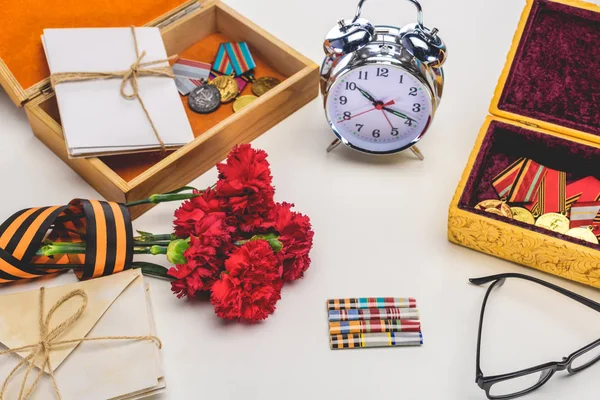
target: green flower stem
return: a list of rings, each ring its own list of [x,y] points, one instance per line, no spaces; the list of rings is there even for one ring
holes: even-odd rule
[[[154,245],[155,246],[147,247],[134,247],[134,254],[149,254],[154,255],[167,254],[167,248],[166,246],[162,246]]]
[[[134,247],[151,247],[155,245],[162,246],[168,246],[170,242],[171,241],[156,241],[152,242],[140,241],[134,241]]]
[[[165,241],[169,242],[178,238],[173,234],[161,234],[157,235],[139,231],[137,232],[141,234],[142,235],[134,237],[134,241],[139,242],[156,242]]]
[[[44,246],[37,251],[36,255],[41,256],[50,256],[70,254],[86,254],[86,248],[84,243],[69,243],[57,242],[55,243],[50,243]],[[134,247],[134,254],[149,254],[154,255],[167,254],[167,246],[166,245],[154,245],[147,247]]]

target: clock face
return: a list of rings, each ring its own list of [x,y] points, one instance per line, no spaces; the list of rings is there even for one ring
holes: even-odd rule
[[[356,149],[372,153],[393,153],[409,147],[416,142],[428,127],[432,114],[432,100],[427,87],[417,78],[403,69],[390,65],[368,65],[353,69],[338,78],[329,91],[326,106],[327,116],[335,132]]]

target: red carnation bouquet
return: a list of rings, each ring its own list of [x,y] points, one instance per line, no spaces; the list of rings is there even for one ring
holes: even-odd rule
[[[175,211],[174,234],[156,235],[139,230],[134,243],[136,254],[166,255],[168,261],[176,266],[169,269],[149,262],[134,262],[134,267],[141,268],[144,274],[171,279],[172,291],[180,298],[209,296],[218,316],[225,319],[255,322],[266,319],[274,311],[284,283],[301,278],[310,265],[309,253],[312,247],[314,234],[308,217],[292,210],[293,203],[275,203],[271,172],[265,151],[253,149],[250,145],[241,145],[232,150],[225,163],[217,165],[219,177],[215,185],[203,191],[188,187],[166,194],[155,195],[131,205],[179,200],[187,200]],[[79,244],[52,243],[42,248],[38,254],[47,255],[77,253]]]

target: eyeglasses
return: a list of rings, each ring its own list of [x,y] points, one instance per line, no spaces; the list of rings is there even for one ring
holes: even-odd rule
[[[485,308],[492,289],[502,286],[507,278],[517,278],[536,283],[553,290],[595,310],[600,312],[600,304],[573,292],[536,278],[520,274],[509,273],[474,279],[470,279],[471,284],[482,285],[492,282],[484,297],[480,318],[477,344],[476,367],[476,384],[485,391],[488,399],[497,400],[513,399],[528,394],[544,385],[553,376],[555,372],[567,370],[569,374],[578,373],[600,361],[600,339],[586,346],[557,362],[550,362],[516,372],[488,377],[484,376],[480,366],[481,346],[481,340]]]

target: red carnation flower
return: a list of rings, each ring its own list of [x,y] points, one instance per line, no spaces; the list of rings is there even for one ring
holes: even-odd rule
[[[310,265],[310,261],[309,253],[312,247],[314,234],[309,217],[297,212],[290,211],[294,204],[284,203],[276,203],[269,219],[263,226],[267,228],[272,228],[280,234],[279,240],[283,246],[282,250],[277,253],[283,264],[283,277],[285,281],[292,281],[301,278]]]
[[[200,196],[186,201],[174,213],[175,218],[174,223],[176,237],[186,238],[193,235],[197,235],[195,227],[207,214],[213,214],[217,213],[220,217],[225,218],[225,210],[223,201],[217,195],[216,191],[209,188]]]
[[[172,268],[168,271],[169,275],[177,279],[172,285],[172,290],[180,297],[186,296],[195,297],[197,292],[207,291],[218,278],[218,275],[224,264],[224,257],[232,246],[230,231],[223,217],[218,212],[205,216],[195,223],[194,230],[195,236],[190,236],[190,247],[185,251],[184,256],[187,262]]]
[[[211,291],[211,302],[215,307],[215,311],[219,317],[230,320],[243,320],[251,322],[257,322],[265,319],[275,311],[275,305],[281,296],[281,289],[283,285],[281,278],[282,274],[281,264],[268,243],[263,240],[255,240],[247,243],[233,252],[225,262],[226,271],[222,273],[220,279],[213,284]]]
[[[267,214],[274,204],[274,189],[272,185],[272,178],[266,152],[254,149],[249,145],[240,145],[232,150],[225,163],[218,164],[219,178],[217,185],[217,193],[224,201],[228,209],[238,217],[239,221],[238,226],[243,232],[248,232],[263,222],[262,216]]]

